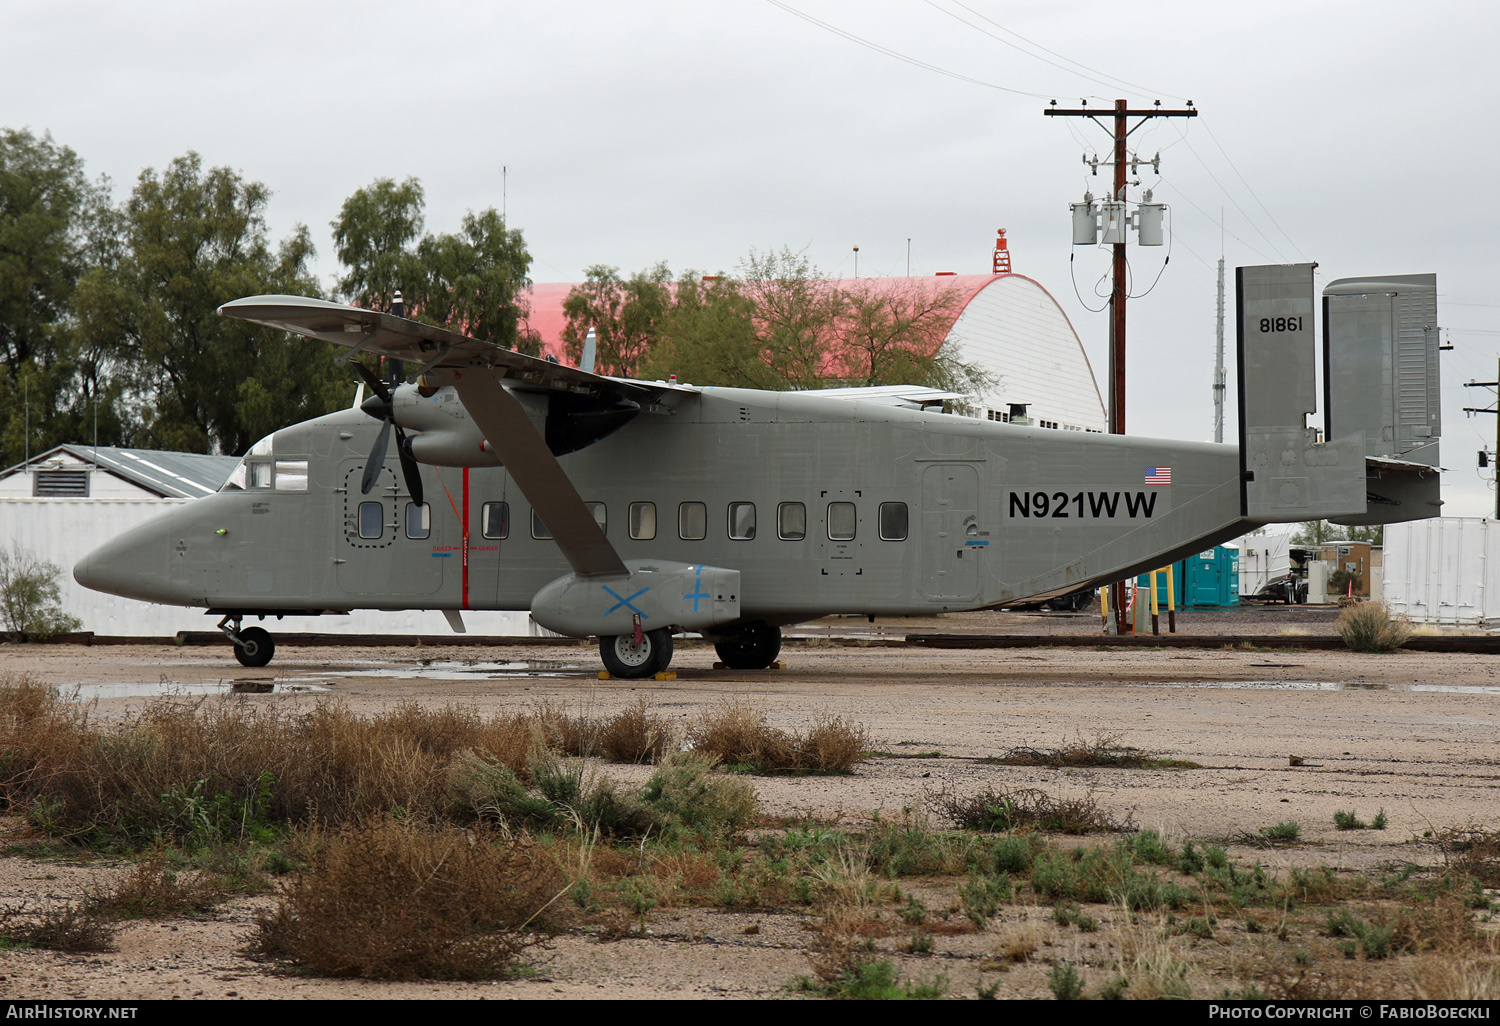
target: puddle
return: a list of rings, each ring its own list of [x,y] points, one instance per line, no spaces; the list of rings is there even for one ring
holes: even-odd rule
[[[1500,686],[1475,686],[1390,683],[1310,681],[1252,681],[1182,682],[1131,682],[1129,686],[1157,688],[1280,690],[1299,691],[1338,691],[1351,690],[1409,692],[1425,692],[1500,695]]]
[[[328,672],[324,671],[318,675],[326,677],[365,677],[456,681],[461,680],[573,676],[586,670],[581,664],[552,660],[521,660],[504,662],[483,662],[433,661],[423,665]]]
[[[191,697],[210,695],[326,692],[328,688],[308,681],[277,678],[246,678],[237,680],[225,680],[212,683],[146,682],[99,684],[80,684],[60,689],[61,698],[67,700],[86,702],[98,699],[126,698]]]

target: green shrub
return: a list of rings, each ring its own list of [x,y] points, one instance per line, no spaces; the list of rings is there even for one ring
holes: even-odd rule
[[[1295,821],[1283,821],[1271,827],[1263,828],[1260,832],[1261,837],[1274,842],[1293,843],[1298,842],[1300,835],[1300,825]]]
[[[10,640],[15,642],[43,640],[61,634],[77,631],[81,626],[80,619],[62,612],[59,606],[61,594],[58,581],[64,571],[56,565],[42,560],[16,544],[0,550],[0,622]]]
[[[1059,1000],[1076,1000],[1081,998],[1083,990],[1083,980],[1074,966],[1068,961],[1059,961],[1052,966],[1047,975],[1048,986],[1055,998]]]

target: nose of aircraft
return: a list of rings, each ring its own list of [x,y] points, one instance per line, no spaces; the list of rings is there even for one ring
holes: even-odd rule
[[[148,522],[130,530],[92,551],[73,567],[73,576],[78,583],[93,590],[148,601],[165,601],[169,595],[169,556],[166,532],[154,522]]]

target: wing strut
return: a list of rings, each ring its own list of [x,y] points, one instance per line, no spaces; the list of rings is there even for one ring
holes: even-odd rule
[[[629,572],[517,398],[504,387],[500,379],[488,373],[471,371],[452,374],[454,387],[469,414],[501,458],[505,468],[537,512],[577,574],[584,576],[624,575]]]

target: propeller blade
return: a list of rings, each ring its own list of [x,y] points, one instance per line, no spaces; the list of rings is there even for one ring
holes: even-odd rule
[[[388,419],[383,422],[381,429],[366,465],[361,484],[362,494],[369,494],[373,487],[383,467],[388,446],[390,433],[394,422]]]
[[[352,364],[374,393],[387,403],[392,402],[392,394],[388,387],[363,363],[356,361]]]
[[[419,465],[410,452],[406,436],[400,425],[396,425],[397,451],[404,478],[412,501],[419,506],[424,505],[423,490]]]

